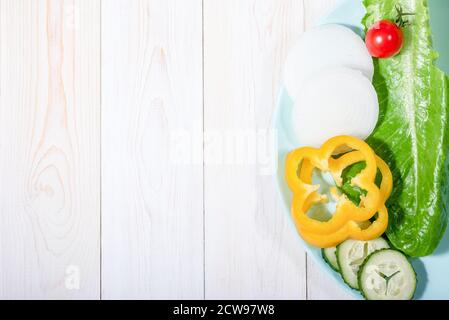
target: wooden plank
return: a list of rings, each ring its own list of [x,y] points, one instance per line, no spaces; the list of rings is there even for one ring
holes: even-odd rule
[[[303,30],[303,10],[302,1],[204,0],[204,11],[205,133],[205,238],[206,242],[205,265],[205,296],[210,299],[278,299],[283,298],[304,299],[306,294],[305,254],[297,240],[296,235],[283,209],[275,187],[275,153],[269,130],[271,125],[283,62],[293,39]]]
[[[351,299],[351,296],[340,288],[332,278],[315,265],[310,257],[307,258],[307,273],[308,281],[307,292],[308,299],[315,300],[328,300]],[[305,0],[305,26],[306,30],[314,26],[320,18],[324,16],[334,8],[338,0]]]
[[[203,297],[203,228],[202,139],[202,0],[187,1],[181,0],[109,0],[102,3],[102,205],[102,287],[103,299],[141,299],[145,298],[198,299]]]
[[[100,177],[99,173],[100,157],[100,93],[100,1],[65,1],[1,0],[0,5],[0,234],[0,298],[7,299],[67,299],[71,298],[98,299],[100,294]]]

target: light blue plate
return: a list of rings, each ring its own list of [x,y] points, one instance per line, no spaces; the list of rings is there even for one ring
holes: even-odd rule
[[[419,259],[413,259],[412,263],[417,273],[418,283],[415,299],[449,299],[449,278],[448,274],[449,266],[449,232],[447,232],[439,247],[433,255]],[[286,154],[290,151],[298,147],[291,125],[290,125],[292,102],[284,88],[282,88],[279,94],[274,121],[274,126],[278,133],[278,148],[279,164],[277,176],[277,182],[286,212],[290,215],[290,205],[292,197],[291,193],[285,183],[284,176],[284,165]],[[365,13],[365,10],[360,0],[343,0],[336,6],[335,10],[319,22],[319,24],[335,23],[342,24],[351,28],[362,35],[362,29],[361,20]],[[298,236],[307,252],[313,259],[315,263],[328,273],[339,283],[343,290],[347,291],[356,298],[361,298],[361,295],[344,284],[339,274],[335,272],[325,263],[321,257],[320,250],[308,245]],[[449,61],[448,55],[440,55],[440,60],[444,57],[444,61],[438,61],[442,65],[449,65]],[[447,46],[447,44],[440,44],[436,48]],[[430,21],[434,29],[435,22]],[[430,12],[432,16],[432,6]],[[296,230],[292,222],[292,227]]]

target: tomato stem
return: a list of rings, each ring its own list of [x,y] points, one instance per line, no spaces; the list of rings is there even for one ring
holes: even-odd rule
[[[395,22],[398,26],[402,28],[405,27],[410,24],[410,21],[408,19],[404,19],[404,17],[408,16],[412,16],[416,14],[414,13],[403,12],[403,8],[399,5],[396,5],[395,10],[396,8],[397,15],[395,21]]]

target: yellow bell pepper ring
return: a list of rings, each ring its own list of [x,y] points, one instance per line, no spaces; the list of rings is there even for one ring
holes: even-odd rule
[[[309,244],[316,247],[323,248],[327,248],[334,247],[341,243],[349,238],[348,233],[348,226],[346,225],[336,232],[328,235],[319,235],[302,231],[301,229],[297,229],[302,238]]]
[[[364,141],[348,136],[337,136],[324,143],[320,149],[305,147],[294,150],[287,156],[286,165],[286,180],[289,187],[293,192],[292,213],[295,220],[302,230],[315,234],[329,234],[338,231],[350,220],[361,222],[372,218],[383,204],[380,191],[374,182],[377,171],[376,157],[373,151]],[[322,222],[308,217],[306,206],[326,201],[325,196],[317,198],[314,194],[320,187],[311,183],[310,173],[314,170],[310,166],[319,170],[331,172],[337,184],[341,186],[341,173],[343,169],[353,163],[353,157],[340,157],[343,159],[336,159],[332,157],[336,150],[341,150],[342,147],[358,151],[360,159],[366,162],[366,166],[357,176],[352,179],[353,184],[367,191],[360,206],[357,206],[345,197],[340,197],[337,203],[337,209],[330,221]],[[306,174],[302,172],[304,165]]]
[[[382,177],[380,188],[381,200],[384,204],[391,194],[393,185],[393,179],[392,174],[387,164],[379,156],[375,155],[376,159],[376,163]],[[363,154],[358,151],[354,151],[347,153],[337,159],[330,159],[331,163],[330,165],[332,169],[331,172],[339,177],[340,177],[344,169],[349,166],[359,162],[364,161]],[[304,173],[308,172],[313,171],[313,168],[305,168],[307,169]],[[363,201],[363,196],[361,200]]]
[[[388,225],[388,211],[385,205],[379,210],[378,215],[376,220],[370,224],[370,226],[364,229],[360,228],[360,226],[353,222],[349,222],[349,237],[352,239],[366,241],[375,239],[381,236],[385,232]]]
[[[357,223],[353,221],[349,221],[343,228],[332,234],[324,235],[309,233],[304,231],[298,226],[298,230],[303,238],[309,243],[315,246],[323,248],[335,246],[349,238],[357,240],[368,241],[376,238],[380,236],[385,232],[388,225],[388,211],[384,204],[379,211],[377,219],[372,224],[369,220],[362,223]],[[387,200],[391,193],[392,189],[392,175],[390,170],[386,163],[381,158],[376,155],[376,162],[381,174],[382,178],[380,187],[380,191],[383,203]],[[363,160],[363,154],[358,151],[353,151],[343,155],[337,159],[331,159],[333,168],[341,173],[346,166],[352,165]],[[314,167],[309,162],[305,162],[301,169],[301,178],[305,181],[311,181]],[[313,202],[320,200],[320,195],[315,194],[306,205],[309,209]],[[360,225],[364,225],[363,229]]]
[[[381,172],[382,178],[380,189],[382,198],[382,202],[385,203],[390,196],[392,191],[393,185],[393,177],[390,169],[383,159],[379,158],[381,157],[376,156],[377,165],[380,172]]]
[[[303,239],[311,245],[322,248],[334,247],[348,239],[366,241],[375,239],[379,237],[385,232],[388,225],[388,213],[387,208],[384,206],[379,210],[377,219],[373,222],[368,222],[368,226],[362,229],[359,224],[353,221],[350,221],[337,232],[325,235],[309,233],[302,230],[297,225],[298,231]]]
[[[334,180],[340,178],[342,173],[345,168],[358,162],[364,161],[363,154],[358,151],[352,151],[336,159],[330,159],[331,172],[334,176]],[[380,189],[384,202],[388,199],[392,191],[393,179],[392,174],[388,166],[379,156],[375,155],[376,159],[376,163],[377,167],[381,173],[382,179]],[[308,171],[313,170],[313,169],[308,168]]]

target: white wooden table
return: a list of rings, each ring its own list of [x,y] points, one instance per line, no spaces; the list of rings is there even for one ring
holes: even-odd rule
[[[301,247],[282,207],[274,185],[273,148],[270,127],[284,59],[293,40],[333,6],[336,0],[0,0],[0,298],[75,299],[149,299],[153,298],[188,299],[348,299],[327,275],[316,269]]]

